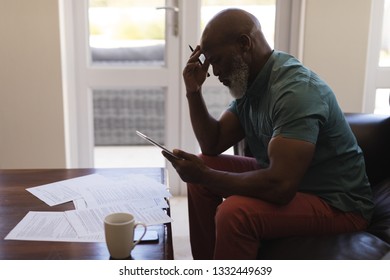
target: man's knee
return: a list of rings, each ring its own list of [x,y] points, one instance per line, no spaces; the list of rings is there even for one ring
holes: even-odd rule
[[[222,227],[230,227],[234,226],[236,228],[243,224],[248,219],[247,214],[242,207],[241,196],[230,196],[223,201],[218,207],[215,218],[216,225]]]
[[[219,167],[224,165],[224,161],[222,157],[218,156],[208,156],[201,153],[201,154],[196,155],[204,162],[204,164],[207,166],[214,169],[219,169],[221,168]]]

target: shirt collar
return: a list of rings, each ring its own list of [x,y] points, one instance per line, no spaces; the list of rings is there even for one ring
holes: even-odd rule
[[[247,90],[245,94],[245,96],[249,97],[253,97],[258,96],[264,92],[268,88],[269,80],[270,75],[278,52],[274,51],[273,51],[266,63],[258,74],[255,79],[251,85]]]

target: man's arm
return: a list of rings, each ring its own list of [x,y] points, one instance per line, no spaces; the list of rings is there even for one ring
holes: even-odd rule
[[[218,120],[214,119],[208,112],[206,106],[202,104],[198,97],[191,97],[189,101],[189,108],[192,127],[203,154],[208,155],[216,155],[220,154],[241,140],[245,136],[238,119],[231,111],[225,111]]]
[[[210,115],[202,95],[202,86],[206,78],[207,72],[210,64],[207,59],[205,61],[203,65],[198,62],[201,52],[199,46],[197,46],[187,63],[187,64],[183,71],[183,77],[186,87],[186,94],[188,102],[191,122],[194,132],[200,146],[202,153],[209,155],[216,155],[221,153],[236,143],[244,137],[244,133],[236,116],[232,113],[227,111],[223,113],[219,120],[217,120]]]
[[[286,138],[278,135],[269,142],[268,153],[270,161],[269,167],[248,172],[242,173],[234,173],[215,170],[207,167],[203,163],[198,157],[178,150],[173,151],[177,155],[185,160],[176,160],[170,156],[164,153],[164,155],[174,166],[183,181],[200,184],[211,187],[213,191],[226,197],[232,195],[242,195],[261,199],[273,203],[282,205],[288,203],[295,195],[298,189],[299,185],[311,162],[315,151],[315,145],[305,141]]]

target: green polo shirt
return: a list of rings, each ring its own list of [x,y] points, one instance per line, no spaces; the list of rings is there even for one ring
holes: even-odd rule
[[[361,213],[366,219],[370,219],[373,208],[371,188],[366,175],[363,155],[330,87],[313,72],[304,66],[295,58],[285,53],[274,51],[271,56],[250,87],[243,98],[233,101],[227,109],[237,115],[245,132],[247,143],[252,153],[261,167],[266,168],[269,164],[267,149],[271,138],[280,135],[284,137],[306,141],[316,145],[315,152],[312,162],[299,187],[299,191],[313,194],[319,196],[332,206],[343,211],[356,211]]]

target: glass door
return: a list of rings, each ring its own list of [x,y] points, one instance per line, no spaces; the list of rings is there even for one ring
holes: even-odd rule
[[[168,147],[179,147],[178,93],[180,77],[178,51],[179,46],[178,25],[178,9],[176,0],[79,0],[67,1],[63,0],[61,4],[64,11],[66,42],[66,63],[73,61],[73,65],[68,65],[67,77],[68,85],[66,102],[68,106],[68,123],[70,150],[70,166],[83,167],[98,167],[165,166],[165,162],[158,149],[136,135],[136,129]]]
[[[166,4],[164,0],[142,1],[111,1],[89,0],[88,14],[89,36],[89,60],[93,67],[103,69],[125,68],[129,71],[138,71],[136,81],[130,81],[132,76],[128,76],[129,84],[122,87],[112,86],[101,86],[92,88],[94,141],[94,167],[113,167],[150,166],[165,167],[165,161],[156,148],[136,135],[134,131],[138,130],[162,144],[165,144],[166,118],[167,84],[151,85],[150,78],[154,79],[149,72],[160,72],[159,70],[168,68],[167,51],[166,20],[166,12],[176,17],[178,11],[172,10],[165,11]],[[139,75],[141,71],[146,73]],[[134,86],[137,82],[140,86]]]

